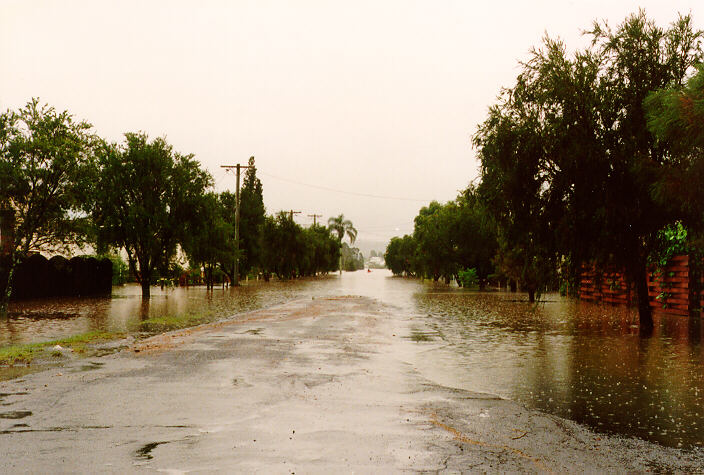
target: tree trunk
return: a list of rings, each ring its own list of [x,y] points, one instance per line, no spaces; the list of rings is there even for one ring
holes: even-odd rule
[[[0,316],[5,316],[7,313],[9,303],[12,293],[12,283],[14,272],[18,263],[18,259],[15,258],[16,254],[11,250],[9,254],[4,256],[0,255]]]
[[[516,293],[517,291],[517,284],[515,280],[509,280],[509,285],[511,294],[512,293]]]
[[[651,334],[654,327],[652,312],[650,305],[650,299],[648,294],[647,271],[645,259],[637,259],[638,262],[633,263],[634,267],[632,270],[633,279],[636,291],[637,305],[639,316],[640,330],[641,334],[646,335]]]
[[[142,277],[142,281],[140,282],[142,291],[142,299],[145,300],[149,300],[150,298],[150,281],[143,276]]]
[[[528,290],[528,296],[530,304],[535,302],[535,290]]]

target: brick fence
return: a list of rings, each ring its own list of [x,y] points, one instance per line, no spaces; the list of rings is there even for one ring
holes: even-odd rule
[[[648,275],[648,286],[650,305],[655,312],[685,316],[689,315],[689,257],[685,255],[673,257],[662,270],[651,269]],[[627,281],[622,273],[613,269],[599,270],[585,265],[580,273],[579,294],[581,300],[596,302],[602,302],[617,305],[634,305],[636,301],[636,294],[633,284]],[[704,306],[704,299],[699,303]]]

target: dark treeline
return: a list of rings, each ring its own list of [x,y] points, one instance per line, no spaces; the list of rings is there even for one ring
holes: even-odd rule
[[[495,225],[486,209],[479,199],[475,188],[470,187],[455,200],[444,205],[434,201],[421,209],[415,220],[413,234],[391,239],[384,256],[387,266],[394,274],[430,278],[436,280],[443,279],[448,282],[454,277],[460,284],[466,281],[460,277],[463,272],[473,269],[477,276],[477,283],[482,289],[487,283],[489,278],[495,271],[494,259],[497,247],[497,241]]]
[[[592,40],[588,48],[570,53],[563,42],[547,37],[539,48],[534,48],[512,87],[504,89],[472,139],[481,163],[481,182],[467,193],[477,196],[477,209],[488,216],[495,232],[493,264],[497,271],[514,280],[533,298],[537,292],[558,280],[574,284],[583,263],[621,269],[636,290],[642,329],[653,327],[646,280],[648,265],[674,247],[700,257],[704,232],[704,132],[704,70],[702,66],[701,31],[694,28],[690,16],[681,16],[667,28],[658,26],[641,10],[614,28],[596,21],[585,34]],[[393,271],[437,277],[452,275],[459,268],[480,265],[458,257],[466,250],[485,245],[473,239],[479,233],[460,234],[439,232],[436,223],[460,214],[462,199],[444,206],[434,203],[420,211],[413,235],[391,241],[386,258]]]
[[[119,253],[126,255],[130,274],[141,284],[144,298],[149,296],[151,286],[161,279],[173,279],[183,275],[184,255],[192,269],[210,286],[226,277],[232,282],[237,256],[240,276],[261,275],[267,280],[273,275],[283,279],[314,275],[338,269],[343,238],[335,227],[314,226],[305,230],[287,215],[266,216],[262,185],[257,177],[253,156],[245,174],[240,195],[240,228],[239,250],[235,244],[235,195],[229,192],[212,192],[212,178],[193,156],[177,153],[162,137],[151,140],[143,133],[126,133],[124,143],[109,143],[92,133],[90,123],[76,121],[67,111],[59,112],[33,98],[23,109],[0,113],[0,310],[6,309],[18,265],[36,253],[69,254],[78,247],[89,244],[102,256],[110,256],[119,272]]]

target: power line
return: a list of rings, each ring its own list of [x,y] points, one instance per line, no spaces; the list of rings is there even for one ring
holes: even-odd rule
[[[370,198],[417,202],[428,203],[434,200],[426,200],[413,198],[389,196],[370,194],[341,190],[329,187],[311,184],[285,178],[263,172],[259,168],[258,170],[259,174],[273,178],[282,181],[298,185],[337,193]]]
[[[322,217],[323,215],[318,214],[314,214],[310,215],[309,213],[308,217],[312,217],[313,219],[313,226],[316,226],[317,224],[317,219],[318,217]]]

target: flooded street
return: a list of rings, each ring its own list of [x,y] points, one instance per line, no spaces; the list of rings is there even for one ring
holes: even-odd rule
[[[654,337],[644,339],[639,336],[635,311],[581,302],[550,294],[534,307],[520,299],[525,296],[501,292],[478,293],[391,277],[387,271],[374,270],[292,282],[251,282],[237,289],[216,289],[210,293],[200,287],[155,290],[149,305],[142,304],[138,286],[117,287],[112,299],[95,299],[25,302],[11,305],[11,318],[0,320],[0,345],[47,340],[96,329],[130,331],[143,319],[155,316],[197,312],[212,321],[298,299],[351,295],[370,297],[388,305],[409,321],[409,331],[403,337],[417,347],[419,356],[413,358],[414,367],[428,380],[445,387],[496,395],[536,409],[587,425],[596,431],[636,437],[670,447],[697,448],[704,440],[704,357],[701,346],[702,328],[681,317],[658,318]]]

